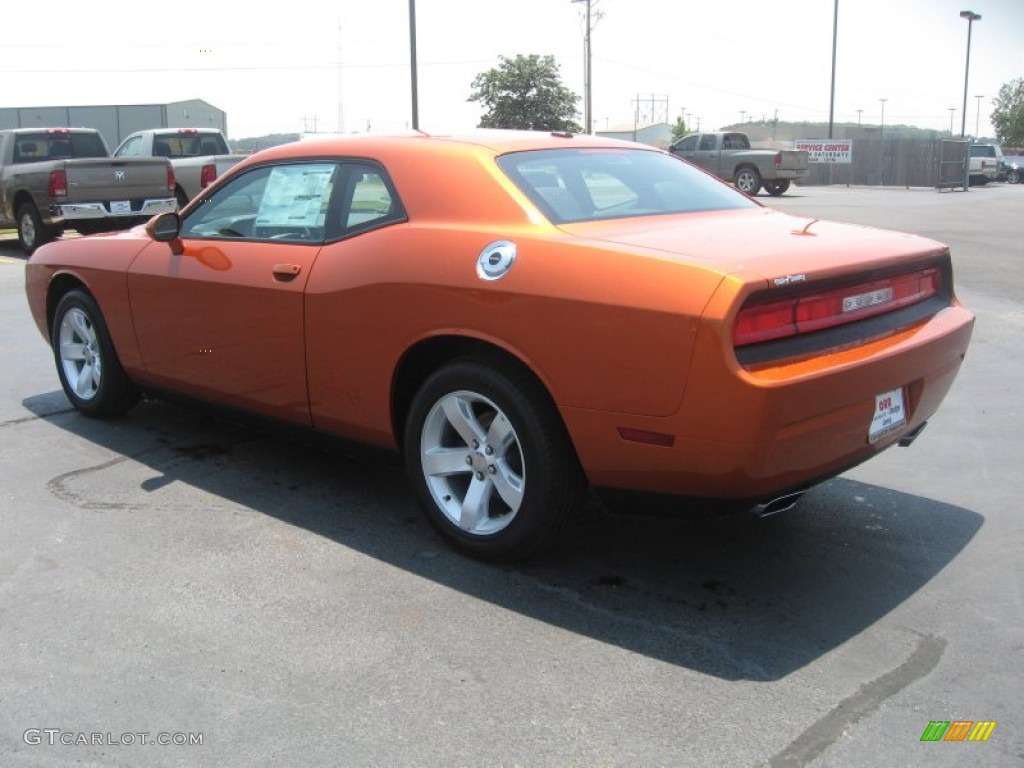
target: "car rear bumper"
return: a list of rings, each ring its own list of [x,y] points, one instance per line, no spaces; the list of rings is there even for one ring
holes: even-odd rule
[[[711,354],[697,355],[682,408],[670,417],[648,417],[566,408],[561,409],[583,467],[592,485],[703,498],[758,500],[824,480],[874,456],[915,431],[935,412],[951,387],[966,352],[974,322],[973,314],[955,305],[901,334],[831,355],[826,369],[817,361],[797,361],[751,371],[737,366],[725,377],[706,368],[714,364]],[[868,434],[880,394],[901,389],[908,417],[904,426],[872,442]]]

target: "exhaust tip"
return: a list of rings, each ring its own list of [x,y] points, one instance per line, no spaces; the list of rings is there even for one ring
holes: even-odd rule
[[[920,435],[929,422],[925,421],[912,431],[899,439],[898,444],[901,447],[909,447]]]
[[[756,515],[763,518],[787,511],[793,508],[806,492],[806,490],[801,490],[788,493],[759,504],[753,508]]]

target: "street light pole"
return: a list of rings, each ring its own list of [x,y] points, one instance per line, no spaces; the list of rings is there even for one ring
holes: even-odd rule
[[[976,122],[976,127],[975,136],[976,140],[979,136],[980,128],[980,106],[983,95],[976,95],[975,98],[977,99]]]
[[[982,16],[970,10],[964,10],[959,13],[960,17],[968,20],[968,30],[966,56],[963,107],[961,133],[961,138],[965,138],[966,126],[966,113],[968,93],[969,74],[971,39],[972,26],[974,21],[980,21]]]
[[[880,98],[881,108],[880,135],[880,166],[879,181],[880,185],[884,184],[884,164],[885,160],[884,145],[884,113],[886,98]]]
[[[953,126],[955,110],[955,106],[954,108],[949,108],[950,114],[950,125],[949,132],[951,138],[953,135]]]
[[[831,83],[828,136],[829,140],[833,138],[834,115],[835,91],[836,65],[837,36],[838,22],[838,8],[839,0],[835,0],[834,6],[832,55]]]

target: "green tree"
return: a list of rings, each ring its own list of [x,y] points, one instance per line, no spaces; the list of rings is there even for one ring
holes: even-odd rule
[[[1024,78],[1017,78],[1006,83],[1000,88],[999,95],[994,101],[995,107],[990,117],[1000,143],[1010,146],[1019,147],[1024,146]]]
[[[518,55],[510,59],[499,55],[499,66],[477,75],[472,82],[473,92],[468,100],[481,102],[487,111],[481,119],[479,128],[491,128],[581,132],[581,127],[576,121],[578,96],[561,82],[558,67],[553,56]]]
[[[682,116],[679,116],[672,128],[672,142],[674,143],[688,134],[690,131],[685,122]]]

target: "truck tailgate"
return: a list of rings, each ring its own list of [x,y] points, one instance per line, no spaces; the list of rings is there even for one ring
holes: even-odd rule
[[[807,170],[809,167],[809,156],[807,152],[802,150],[781,150],[781,162],[777,167],[781,170]]]
[[[117,201],[159,198],[165,198],[173,194],[168,192],[168,161],[164,158],[132,158],[98,159],[77,159],[64,161],[68,184],[67,202]]]

